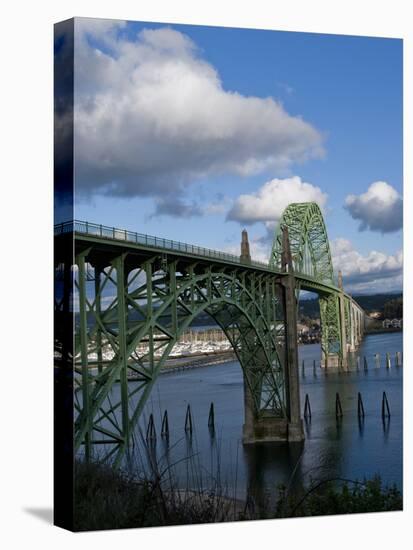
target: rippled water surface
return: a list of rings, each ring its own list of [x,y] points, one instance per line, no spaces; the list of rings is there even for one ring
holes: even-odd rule
[[[359,479],[379,474],[385,483],[402,485],[402,389],[403,367],[395,366],[395,353],[402,350],[402,333],[366,335],[359,350],[361,369],[348,372],[326,371],[318,366],[314,373],[313,360],[319,363],[320,345],[308,345],[299,347],[302,411],[306,394],[308,394],[312,411],[311,422],[305,422],[306,441],[302,444],[264,444],[249,446],[242,446],[243,402],[243,383],[240,365],[236,362],[188,370],[160,376],[145,408],[140,427],[141,433],[145,432],[150,412],[154,415],[157,437],[153,450],[149,454],[144,445],[138,445],[133,468],[143,468],[151,458],[164,465],[174,463],[173,472],[183,488],[204,486],[219,482],[230,494],[243,498],[248,488],[259,497],[266,498],[279,483],[303,484],[312,479],[340,478]],[[164,410],[168,411],[170,435],[168,443],[160,437],[161,420]],[[192,437],[186,436],[184,429],[187,404],[191,406],[193,425]],[[387,395],[392,417],[383,423],[381,412],[383,390]],[[211,436],[207,424],[209,408],[212,401],[215,408],[215,436]],[[364,421],[359,421],[357,413],[357,401],[358,391],[362,396],[365,412]],[[343,412],[342,421],[337,421],[335,414],[336,392],[340,395]],[[385,366],[385,352],[391,353],[392,367],[388,370]],[[377,367],[374,357],[375,352],[381,355],[381,366]],[[364,355],[369,366],[366,372],[363,367]],[[302,374],[302,359],[305,367]]]

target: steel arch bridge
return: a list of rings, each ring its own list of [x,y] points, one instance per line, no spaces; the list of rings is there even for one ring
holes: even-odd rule
[[[282,260],[282,233],[284,228],[288,228],[292,261],[292,267],[296,275],[296,289],[312,291],[319,294],[321,324],[322,330],[322,363],[326,366],[346,365],[348,352],[355,350],[361,340],[364,328],[364,312],[356,302],[347,294],[343,292],[342,277],[339,271],[337,284],[335,280],[329,242],[323,217],[319,206],[315,203],[292,203],[285,210],[275,233],[269,265],[275,269],[280,269]]]
[[[297,292],[301,289],[319,292],[322,327],[323,366],[337,365],[347,368],[347,351],[355,348],[362,336],[363,311],[334,281],[330,250],[322,215],[316,203],[291,204],[285,211],[277,230],[269,264],[251,261],[248,253],[236,256],[187,244],[76,220],[55,226],[55,319],[56,399],[65,395],[64,389],[73,386],[73,401],[62,401],[61,412],[74,421],[74,452],[84,449],[87,460],[97,450],[118,465],[134,441],[137,424],[154,384],[170,353],[184,331],[201,312],[207,312],[224,331],[238,358],[244,375],[245,420],[243,434],[245,443],[272,440],[300,440],[304,438],[300,413],[296,325],[297,319]]]

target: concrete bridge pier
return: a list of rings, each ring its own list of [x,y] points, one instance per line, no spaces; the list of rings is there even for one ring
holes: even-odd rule
[[[345,307],[344,296],[342,292],[339,296],[339,304],[340,326],[340,338],[341,342],[340,347],[341,347],[340,366],[345,369],[348,367],[348,351],[346,329]]]
[[[339,365],[341,368],[348,369],[348,347],[346,325],[346,320],[345,309],[346,305],[345,300],[343,286],[342,272],[340,270],[338,273],[338,286],[341,291],[338,296],[339,314],[340,336],[340,350]]]
[[[253,396],[244,376],[244,393],[245,421],[243,429],[243,443],[250,443],[286,441],[293,442],[299,442],[305,439],[300,407],[299,378],[298,352],[297,341],[297,316],[296,287],[287,227],[283,227],[283,244],[282,267],[284,273],[280,278],[280,283],[283,289],[284,316],[285,328],[285,344],[286,348],[285,359],[285,394],[286,408],[284,417],[277,416],[269,411],[257,411]]]
[[[290,413],[288,417],[282,417],[276,416],[269,411],[262,411],[257,414],[252,393],[244,377],[244,411],[243,444],[252,444],[268,442],[300,442],[305,439],[303,427],[303,423],[300,417],[300,408],[299,403],[295,402],[293,414]]]
[[[252,393],[247,383],[244,374],[244,411],[243,444],[253,444],[265,442],[282,442],[288,441],[288,423],[286,418],[277,417],[265,412],[257,413]]]
[[[284,226],[282,234],[283,247],[282,258],[282,268],[285,274],[282,277],[281,283],[284,290],[284,314],[286,333],[286,354],[285,379],[288,425],[288,441],[302,441],[305,439],[300,407],[298,346],[297,341],[297,308],[296,285],[293,268],[293,264],[288,231],[288,227]]]
[[[339,367],[341,363],[341,359],[339,354],[337,353],[330,353],[326,354],[324,352],[322,355],[321,363],[321,367],[324,368],[337,368]]]
[[[338,287],[340,291],[337,295],[337,316],[338,330],[336,334],[336,340],[338,345],[334,345],[334,352],[329,352],[328,344],[322,354],[321,366],[325,368],[331,367],[348,369],[350,366],[350,356],[349,354],[356,351],[362,339],[364,330],[364,315],[362,311],[355,302],[345,295],[343,288],[342,274],[339,270],[338,277]]]
[[[355,319],[354,308],[352,304],[350,303],[349,319],[350,323],[350,341],[348,351],[352,352],[356,351],[356,346],[355,325]]]

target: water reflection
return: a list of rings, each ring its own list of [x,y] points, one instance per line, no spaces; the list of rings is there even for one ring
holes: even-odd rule
[[[304,417],[304,426],[306,438],[310,438],[311,436],[311,417]]]
[[[384,442],[387,443],[388,441],[389,434],[390,428],[390,415],[389,417],[383,416],[382,419],[383,430],[384,438]]]
[[[364,433],[364,416],[358,416],[358,420],[359,434],[360,438],[362,438]]]
[[[160,376],[144,409],[140,429],[136,430],[134,448],[123,464],[133,472],[147,472],[154,468],[167,477],[173,475],[181,488],[219,488],[238,498],[245,498],[249,491],[256,505],[264,510],[275,503],[278,484],[300,488],[312,480],[341,477],[360,480],[380,473],[384,482],[402,485],[402,367],[385,368],[383,360],[380,368],[374,367],[374,353],[395,355],[402,347],[401,334],[370,336],[364,339],[359,355],[362,359],[353,358],[354,368],[348,371],[323,369],[319,366],[320,346],[310,345],[300,347],[301,410],[304,411],[306,393],[311,405],[311,416],[304,419],[306,441],[302,444],[282,444],[242,445],[243,403],[243,382],[240,365],[235,362]],[[146,442],[145,437],[151,413],[157,437]],[[382,397],[385,390],[392,416],[382,416]],[[165,411],[168,411],[168,435],[161,435]],[[214,405],[214,426],[208,422],[212,401]],[[336,415],[336,394],[339,395],[342,415]],[[191,430],[184,428],[189,422],[187,414],[189,404],[191,413]],[[359,393],[362,398],[364,415],[359,412]],[[363,369],[364,356],[368,365],[368,370]]]
[[[249,445],[244,446],[243,450],[245,461],[247,468],[247,491],[250,497],[252,498],[256,508],[260,513],[260,517],[265,517],[265,513],[274,509],[277,499],[279,489],[281,485],[289,489],[297,489],[302,487],[302,480],[301,461],[304,450],[304,443],[292,443],[288,445],[280,443],[267,444]]]

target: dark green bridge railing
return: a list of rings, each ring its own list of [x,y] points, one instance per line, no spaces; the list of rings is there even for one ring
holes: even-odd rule
[[[233,263],[242,264],[239,256],[186,243],[130,231],[83,221],[75,220],[55,225],[54,234],[58,235],[72,232],[121,241],[173,251],[179,251],[185,253],[206,257],[219,259]],[[251,261],[248,265],[264,268],[270,271],[274,271],[267,262]]]
[[[85,221],[74,220],[74,221],[65,222],[54,226],[54,234],[57,235],[74,232],[80,234],[136,244],[171,251],[177,251],[197,256],[212,258],[231,263],[245,266],[239,256],[228,253],[181,242],[126,230]],[[313,286],[322,285],[323,288],[329,289],[334,292],[338,290],[336,286],[328,282],[319,281],[311,275],[296,273],[296,276],[304,279]],[[267,263],[254,260],[247,262],[249,266],[258,268],[277,273],[279,271]]]

